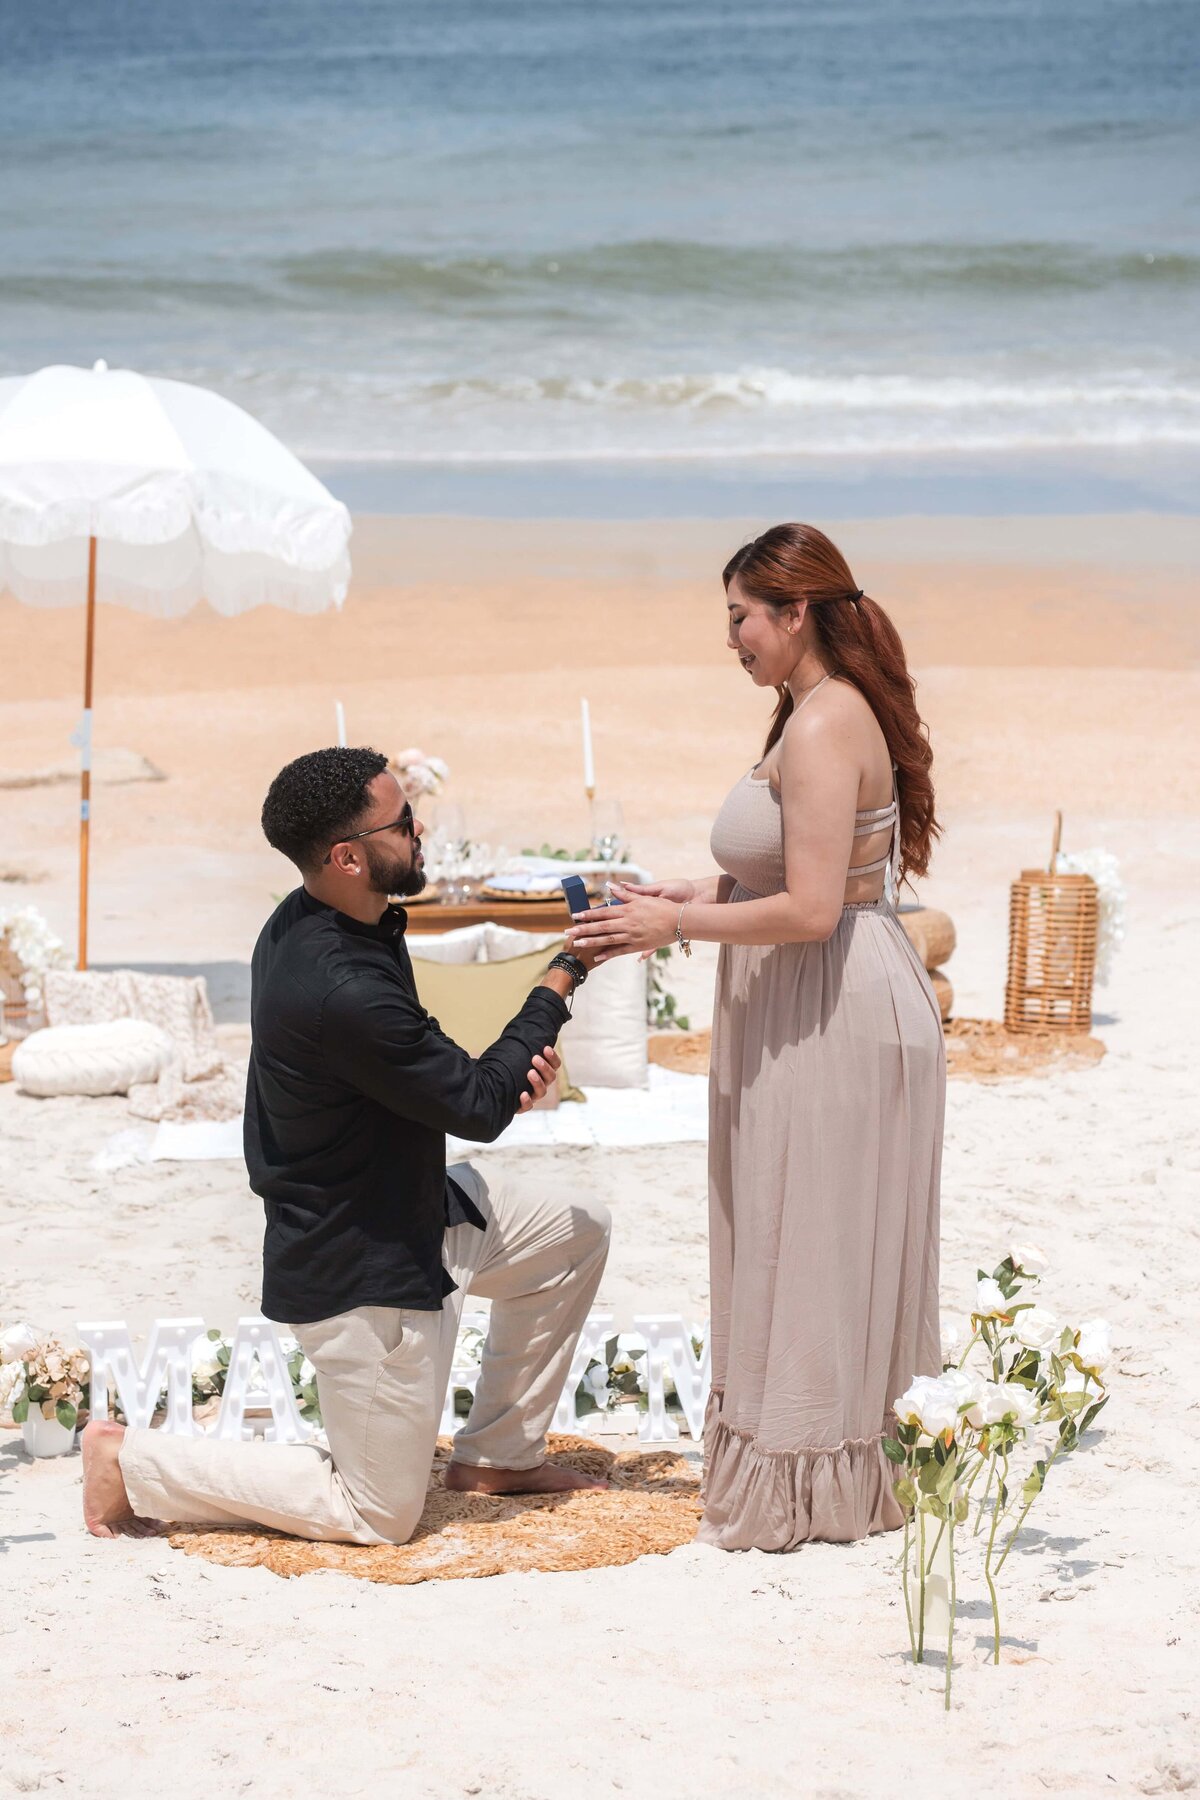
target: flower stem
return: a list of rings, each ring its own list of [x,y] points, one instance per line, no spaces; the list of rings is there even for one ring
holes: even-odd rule
[[[949,1624],[946,1663],[945,1696],[945,1709],[950,1710],[953,1651],[953,1645],[956,1605],[956,1583],[953,1509],[954,1501],[953,1496],[950,1503],[951,1513],[948,1544],[949,1564]]]
[[[991,1566],[991,1558],[999,1516],[999,1507],[997,1503],[993,1508],[993,1512],[988,1541],[985,1553],[984,1570],[992,1605],[994,1630],[994,1664],[998,1666],[1000,1658],[1000,1623],[997,1596]],[[1007,1468],[1007,1457],[1002,1457],[1005,1473]]]
[[[919,1613],[916,1661],[923,1662],[923,1651],[925,1616],[925,1594],[926,1580],[925,1557],[925,1513],[922,1508],[918,1514],[918,1536],[919,1582],[918,1595]]]
[[[903,1568],[902,1582],[912,1659],[915,1664],[917,1660],[917,1649],[912,1610],[909,1575],[910,1571],[910,1550],[911,1514],[906,1508],[904,1526]]]
[[[1005,1544],[996,1567],[996,1573],[999,1574],[1010,1550],[1038,1493],[1042,1491],[1040,1486],[1037,1491],[1031,1495],[1024,1505],[1014,1524]],[[1043,1473],[1042,1486],[1044,1486],[1045,1477],[1062,1448],[1061,1439],[1047,1460]]]
[[[983,1513],[991,1487],[996,1465],[996,1460],[994,1453],[989,1456],[988,1463],[988,1478],[978,1504],[975,1526],[972,1535],[977,1537],[980,1527]]]
[[[943,1535],[946,1529],[946,1520],[942,1519],[939,1524],[938,1531],[931,1549],[926,1567],[926,1572],[931,1573],[933,1568],[934,1560]]]

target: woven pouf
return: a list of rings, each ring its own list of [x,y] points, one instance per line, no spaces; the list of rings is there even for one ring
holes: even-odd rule
[[[198,1525],[174,1529],[167,1539],[172,1547],[232,1567],[262,1567],[287,1578],[327,1569],[392,1586],[480,1577],[519,1571],[562,1572],[626,1564],[646,1555],[661,1555],[693,1540],[700,1514],[698,1472],[674,1451],[612,1453],[588,1439],[550,1436],[547,1460],[606,1479],[611,1487],[556,1495],[492,1497],[446,1491],[441,1477],[450,1456],[450,1439],[439,1440],[424,1513],[412,1540],[400,1546],[318,1543],[260,1530],[214,1531]]]

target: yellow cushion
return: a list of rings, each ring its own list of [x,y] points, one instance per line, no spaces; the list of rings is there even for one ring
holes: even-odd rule
[[[477,1057],[499,1037],[563,945],[559,943],[499,962],[450,964],[414,958],[412,965],[420,1002],[437,1021],[442,1030],[473,1057]],[[561,1066],[558,1075],[559,1100],[584,1100],[584,1094],[570,1083],[565,1059],[560,1049]]]

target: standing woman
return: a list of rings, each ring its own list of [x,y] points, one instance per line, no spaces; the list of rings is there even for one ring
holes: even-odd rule
[[[903,1523],[881,1442],[892,1401],[915,1375],[940,1369],[938,1299],[940,1174],[946,1065],[939,1010],[930,982],[895,913],[896,894],[905,875],[925,875],[937,831],[928,744],[899,636],[884,611],[861,592],[834,543],[811,525],[782,524],[737,552],[724,571],[731,647],[754,682],[779,694],[761,761],[729,793],[712,830],[712,850],[723,876],[618,890],[623,907],[586,916],[575,937],[607,940],[603,954],[652,953],[658,946],[695,939],[720,943],[710,1077],[710,1202],[713,1390],[707,1420],[702,1540],[727,1549],[787,1550],[809,1539],[850,1541]]]

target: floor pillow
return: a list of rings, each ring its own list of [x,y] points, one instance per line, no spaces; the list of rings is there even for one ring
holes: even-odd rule
[[[131,1086],[156,1081],[173,1055],[171,1040],[162,1029],[142,1020],[118,1019],[102,1023],[54,1026],[33,1033],[19,1044],[13,1058],[13,1079],[21,1091],[39,1097],[71,1095],[97,1096],[127,1093]]]

